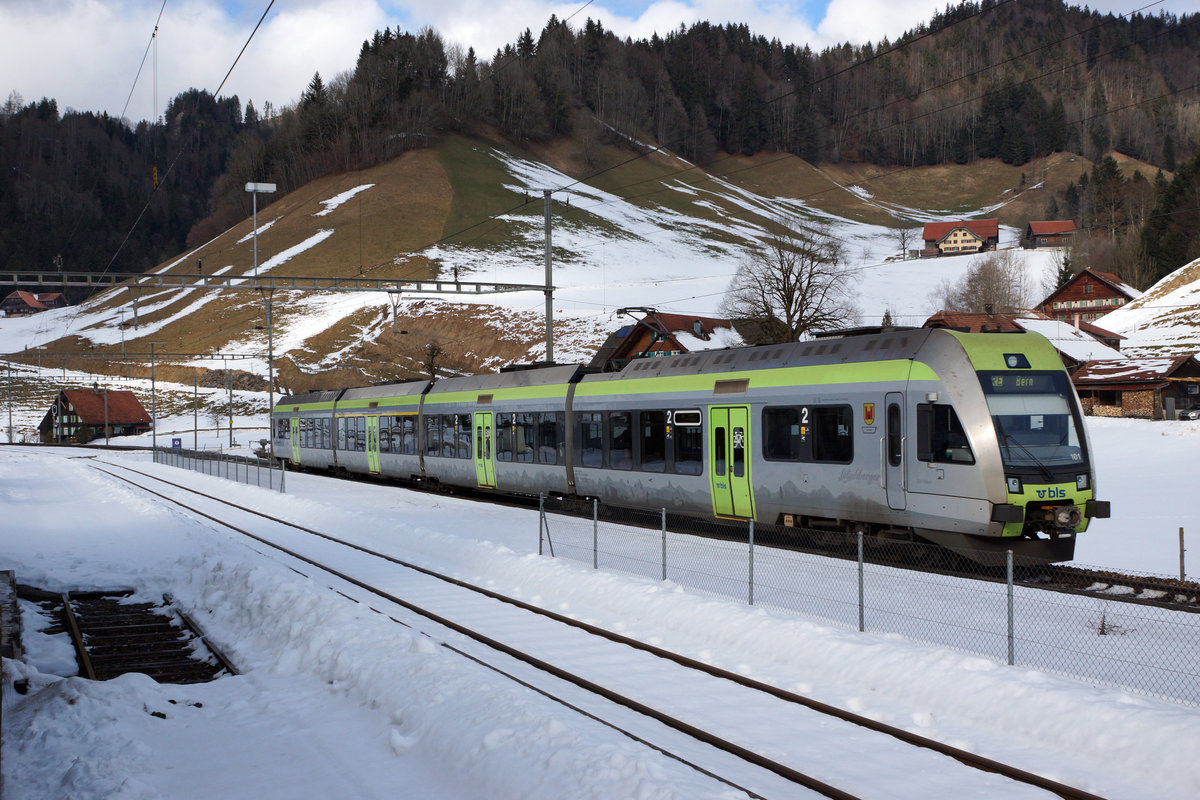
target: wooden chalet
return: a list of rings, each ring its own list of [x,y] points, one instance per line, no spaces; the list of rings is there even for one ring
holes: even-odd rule
[[[152,426],[151,417],[131,390],[86,389],[61,389],[38,426],[41,442],[84,442],[103,437],[107,426],[109,436],[129,435],[149,431]]]
[[[1038,309],[1052,318],[1071,321],[1078,317],[1081,323],[1090,322],[1141,296],[1139,292],[1116,275],[1086,268],[1042,301]]]
[[[968,220],[926,223],[923,230],[924,249],[920,252],[923,257],[943,255],[958,255],[981,252],[996,249],[999,242],[999,230],[998,219]]]
[[[1193,356],[1105,359],[1085,362],[1072,373],[1072,379],[1086,413],[1100,416],[1154,419],[1174,419],[1177,411],[1200,405],[1200,362]]]
[[[633,324],[624,326],[609,335],[590,363],[589,368],[615,372],[625,367],[630,361],[641,358],[661,357],[737,345],[741,343],[734,331],[731,320],[679,314],[660,313],[652,309],[638,309],[645,312],[644,316]]]
[[[0,304],[0,310],[6,317],[25,316],[68,305],[62,293],[49,293],[37,294],[21,291],[13,291]]]
[[[1022,246],[1027,249],[1035,249],[1041,247],[1062,247],[1070,244],[1076,231],[1074,220],[1055,220],[1053,221],[1034,221],[1028,223],[1022,242]]]

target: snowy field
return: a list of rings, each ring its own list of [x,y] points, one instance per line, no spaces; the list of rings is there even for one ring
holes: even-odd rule
[[[1,567],[15,569],[20,581],[54,589],[132,586],[139,600],[155,601],[168,590],[197,616],[245,674],[196,687],[160,686],[134,675],[103,683],[70,679],[72,657],[62,638],[29,633],[30,665],[6,662],[6,682],[24,675],[32,688],[23,698],[5,688],[4,785],[9,798],[88,797],[155,798],[226,797],[677,798],[737,796],[681,766],[530,694],[393,625],[224,532],[127,489],[88,467],[88,454],[58,448],[0,448],[0,502],[7,522],[0,533]],[[1200,766],[1192,753],[1200,735],[1200,711],[884,634],[850,632],[813,619],[722,599],[680,586],[538,557],[535,513],[308,475],[289,475],[286,495],[149,463],[147,454],[111,453],[104,457],[129,463],[493,588],[772,682],[1110,797],[1194,797],[1200,795]],[[1080,542],[1080,561],[1169,573],[1178,565],[1177,529],[1194,515],[1181,481],[1200,434],[1197,424],[1091,420],[1103,496],[1113,500],[1114,519],[1097,523]],[[867,797],[924,797],[940,779],[914,773],[912,786],[880,788],[865,780]],[[865,755],[832,753],[830,768],[853,769]],[[962,787],[959,797],[1011,796]],[[27,605],[26,631],[43,626]],[[73,501],[63,504],[61,486],[70,483]]]

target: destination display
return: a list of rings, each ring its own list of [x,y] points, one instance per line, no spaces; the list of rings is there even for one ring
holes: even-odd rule
[[[994,394],[1032,393],[1045,394],[1061,392],[1060,384],[1060,373],[1035,373],[991,372],[980,374],[981,382],[986,392]]]

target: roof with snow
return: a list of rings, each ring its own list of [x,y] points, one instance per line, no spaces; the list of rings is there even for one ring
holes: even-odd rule
[[[1058,351],[1075,361],[1086,362],[1102,359],[1110,359],[1116,361],[1127,361],[1128,359],[1118,351],[1104,344],[1093,336],[1061,320],[1023,317],[1014,320],[1014,324],[1027,331],[1038,333],[1046,337]]]
[[[1176,374],[1184,371],[1200,373],[1200,363],[1192,356],[1180,356],[1174,358],[1162,357],[1107,359],[1088,361],[1072,374],[1072,380],[1078,386],[1114,383],[1133,384],[1157,384],[1172,378],[1193,377]],[[1185,370],[1185,366],[1193,368]]]

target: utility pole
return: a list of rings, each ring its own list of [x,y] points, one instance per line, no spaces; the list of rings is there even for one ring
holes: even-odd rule
[[[12,380],[12,367],[11,362],[6,362],[7,368],[7,384],[8,406],[8,433],[7,444],[13,444],[13,430],[12,409],[13,403]]]
[[[152,407],[151,411],[152,423],[152,452],[156,453],[157,449],[157,423],[156,400],[155,363],[154,342],[150,342],[151,371],[152,389]]]
[[[198,438],[198,375],[194,375],[194,437],[193,450],[199,451]]]
[[[553,306],[552,262],[551,253],[552,247],[551,202],[553,190],[544,188],[544,225],[545,237],[544,254],[545,276],[545,316],[546,338],[546,362],[551,364],[554,360],[553,349]]]

